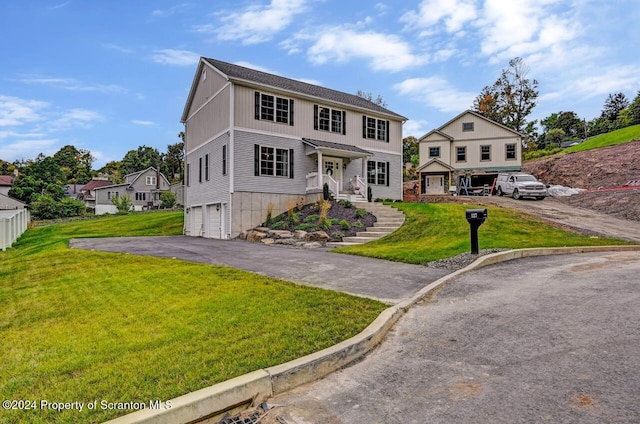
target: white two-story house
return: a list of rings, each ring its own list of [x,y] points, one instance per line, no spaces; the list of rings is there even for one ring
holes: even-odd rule
[[[335,198],[346,197],[354,200],[365,200],[369,187],[374,198],[402,199],[402,125],[406,118],[360,97],[291,79],[208,58],[201,58],[184,110],[181,121],[185,126],[185,235],[229,239],[265,221],[268,209],[272,209],[274,216],[288,209],[293,202],[311,203],[320,197],[325,183]]]
[[[473,111],[467,110],[440,127],[429,132],[419,139],[419,166],[417,170],[419,177],[419,194],[444,194],[452,192],[466,194],[473,190],[477,192],[485,187],[491,187],[499,172],[519,171],[521,167],[522,141],[524,135],[507,127],[488,119]]]

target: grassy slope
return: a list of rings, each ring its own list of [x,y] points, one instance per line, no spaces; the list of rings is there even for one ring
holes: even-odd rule
[[[389,260],[419,264],[426,264],[431,261],[470,251],[469,227],[465,217],[465,210],[479,207],[474,205],[406,203],[393,204],[406,214],[406,222],[399,230],[379,240],[362,245],[335,249],[339,252],[380,258]],[[530,216],[497,207],[488,207],[488,220],[479,229],[479,249],[574,246],[628,244],[619,240],[600,238],[594,238],[558,229]]]
[[[75,250],[66,248],[69,238],[132,235],[172,235],[182,233],[182,213],[158,213],[107,218],[31,229],[8,251],[0,254],[0,331],[1,345],[0,391],[5,399],[44,399],[61,402],[104,400],[115,402],[166,400],[260,368],[284,362],[327,347],[358,333],[386,307],[382,303],[314,288],[299,286],[279,280],[228,268],[168,259]],[[100,422],[128,411],[88,411],[0,411],[0,422]]]
[[[568,153],[581,151],[599,148],[629,142],[633,140],[640,139],[640,125],[629,126],[609,133],[599,135],[577,145],[565,149],[564,152]]]

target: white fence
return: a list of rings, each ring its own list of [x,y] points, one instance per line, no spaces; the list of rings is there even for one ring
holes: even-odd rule
[[[30,215],[28,209],[17,209],[15,210],[0,210],[0,250],[4,251],[9,247],[26,231],[30,219]]]

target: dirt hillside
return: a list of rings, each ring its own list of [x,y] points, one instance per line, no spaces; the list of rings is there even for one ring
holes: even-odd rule
[[[523,171],[534,175],[546,184],[567,186],[581,189],[592,190],[620,187],[631,181],[640,180],[640,140],[636,140],[629,143],[597,149],[544,158],[523,163]],[[566,203],[614,215],[620,218],[640,220],[640,188],[635,190],[621,191],[603,191],[583,193],[572,196],[555,198]]]

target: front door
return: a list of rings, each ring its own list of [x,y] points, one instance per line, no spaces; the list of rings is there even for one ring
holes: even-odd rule
[[[338,191],[342,190],[343,183],[342,182],[342,159],[338,158],[324,158],[324,173],[330,176],[337,182],[338,186]]]
[[[441,194],[445,192],[444,187],[444,176],[440,175],[436,175],[422,174],[422,194]]]

